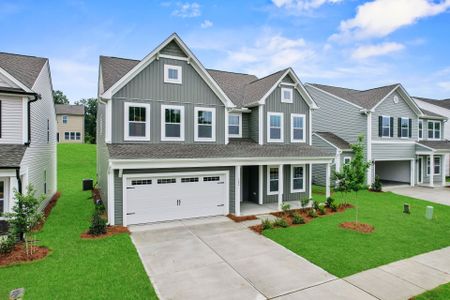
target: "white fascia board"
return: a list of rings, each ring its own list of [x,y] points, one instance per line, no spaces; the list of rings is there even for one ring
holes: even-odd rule
[[[27,87],[14,77],[2,68],[0,66],[0,74],[1,74],[6,77],[9,81],[13,82],[13,83],[22,89],[26,92],[32,93],[35,91],[33,91]],[[41,71],[42,73],[42,70]]]
[[[342,151],[341,149],[327,140],[319,135],[318,133],[314,132],[313,135],[318,137],[325,142],[336,149],[338,151]]]
[[[360,109],[360,110],[364,110],[364,108],[349,101],[335,95],[319,88],[310,84],[306,84],[306,86],[313,88],[336,99],[346,103]]]
[[[420,143],[418,143],[416,142],[415,144],[422,147],[426,148],[432,151],[435,151],[435,149],[428,146],[424,145]]]
[[[403,97],[406,101],[406,102],[416,114],[417,116],[421,117],[424,115],[420,108],[417,104],[407,92],[403,87],[401,84],[398,84],[381,100],[373,107],[372,107],[371,111],[374,112],[376,108],[398,89],[400,90]]]

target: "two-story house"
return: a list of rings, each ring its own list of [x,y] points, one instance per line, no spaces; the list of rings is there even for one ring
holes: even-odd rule
[[[278,209],[283,201],[298,200],[311,197],[311,166],[316,163],[326,165],[329,172],[333,156],[311,146],[311,110],[318,108],[292,69],[285,69],[260,79],[253,75],[206,69],[176,33],[172,35],[141,60],[101,56],[100,63],[97,127],[98,155],[97,160],[98,184],[108,212],[108,223],[126,225],[205,216],[234,214],[239,215],[247,213],[244,208],[249,204],[259,207],[271,205]]]
[[[367,90],[357,90],[317,84],[306,84],[306,88],[321,109],[314,111],[313,120],[313,126],[314,130],[313,145],[322,149],[332,148],[336,156],[334,168],[339,171],[344,163],[351,161],[352,155],[348,145],[356,142],[357,137],[362,134],[365,138],[365,158],[372,163],[367,174],[367,184],[371,184],[377,175],[387,184],[407,183],[413,186],[417,184],[438,185],[445,184],[445,177],[443,172],[445,161],[445,155],[450,152],[450,147],[447,142],[442,139],[442,123],[446,118],[430,112],[423,112],[400,84],[385,86]],[[313,179],[319,183],[323,181],[324,170],[317,166],[313,173]]]
[[[33,185],[37,195],[45,194],[48,201],[56,191],[57,186],[56,177],[56,124],[53,101],[49,61],[45,58],[6,53],[0,53],[0,223],[4,224],[2,214],[10,211],[14,204],[14,191],[24,192],[29,184]],[[43,207],[47,204],[43,203]]]
[[[57,141],[60,143],[84,143],[85,127],[85,109],[83,105],[56,104],[55,107],[57,126]]]

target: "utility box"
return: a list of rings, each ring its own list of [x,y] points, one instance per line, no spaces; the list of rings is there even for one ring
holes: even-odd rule
[[[82,186],[83,191],[93,190],[93,179],[83,179],[83,188]]]
[[[425,215],[426,219],[431,220],[433,217],[433,206],[427,206],[426,209],[426,213]]]

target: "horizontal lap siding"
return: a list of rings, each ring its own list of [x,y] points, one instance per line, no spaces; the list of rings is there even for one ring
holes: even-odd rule
[[[383,160],[396,159],[400,160],[405,159],[411,159],[415,158],[416,145],[411,143],[412,144],[400,143],[386,143],[382,144],[372,144],[372,160]]]
[[[431,176],[427,175],[427,157],[429,156],[421,156],[423,159],[423,183],[427,183],[426,184],[430,183],[430,177]],[[444,160],[444,156],[440,156],[441,158],[441,175],[434,175],[433,180],[435,185],[437,185],[441,184],[442,180],[442,176],[443,171],[442,166]],[[437,156],[439,155],[435,155],[435,157]]]
[[[313,184],[324,186],[326,182],[326,165],[324,164],[314,164],[312,167],[312,180]],[[332,146],[328,143],[326,142],[322,139],[315,135],[313,135],[312,140],[312,145],[317,148],[330,153],[332,156],[336,155],[336,148]]]
[[[23,101],[21,97],[16,97],[4,96],[0,95],[0,101],[1,107],[0,111],[1,115],[1,131],[0,144],[23,144],[23,137],[22,133],[23,127]]]

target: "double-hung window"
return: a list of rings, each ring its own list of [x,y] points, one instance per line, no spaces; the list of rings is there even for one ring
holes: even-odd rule
[[[434,159],[434,175],[440,175],[441,173],[441,157],[439,156],[435,156]],[[428,155],[427,162],[427,176],[430,176],[430,158]]]
[[[150,104],[140,103],[132,103],[126,102],[124,105],[124,140],[129,141],[150,141]]]
[[[267,122],[267,141],[270,142],[283,142],[284,138],[283,113],[276,113],[270,112],[268,113]]]
[[[5,185],[5,181],[0,180],[0,218],[5,211],[5,206],[6,200],[5,193],[6,193],[5,189],[6,189]]]
[[[392,131],[391,125],[392,127],[391,117],[387,116],[380,116],[380,136],[383,137],[391,137],[392,135],[391,133]]]
[[[63,115],[62,118],[62,120],[63,124],[67,124],[68,122],[68,116],[67,115]]]
[[[292,143],[305,142],[305,115],[301,114],[291,114],[291,141]]]
[[[291,168],[291,193],[298,192],[304,192],[305,190],[305,177],[304,166],[302,165],[292,165]]]
[[[291,88],[281,88],[281,102],[286,103],[292,103],[293,101],[293,89]]]
[[[400,138],[407,138],[409,137],[410,127],[410,120],[411,119],[402,117],[403,118],[399,118],[399,124],[398,133]]]
[[[164,82],[166,83],[170,83],[181,84],[182,82],[182,67],[180,66],[170,65],[166,65],[165,63],[164,68]]]
[[[215,108],[211,108],[195,107],[194,111],[195,111],[194,129],[195,133],[195,141],[216,141],[215,130],[215,125],[216,121]]]
[[[280,176],[279,172],[279,168],[276,166],[268,166],[267,169],[267,195],[273,195],[278,194],[279,188],[279,176]]]
[[[184,141],[185,136],[184,129],[184,106],[166,105],[161,105],[161,141]]]
[[[423,120],[419,120],[418,125],[418,136],[419,140],[422,140],[423,138]]]
[[[242,137],[242,130],[241,132],[242,124],[242,114],[230,113],[228,116],[228,131],[229,137]]]
[[[440,140],[441,138],[441,122],[439,121],[430,121],[429,119],[428,124],[428,139],[433,140]]]

